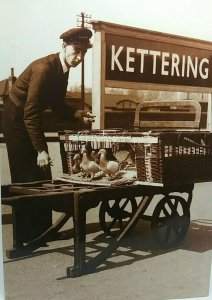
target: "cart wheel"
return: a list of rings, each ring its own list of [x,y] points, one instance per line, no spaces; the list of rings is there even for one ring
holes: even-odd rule
[[[189,207],[186,201],[182,197],[174,195],[170,195],[164,197],[157,205],[153,213],[152,217],[151,226],[153,237],[158,244],[165,248],[169,248],[175,246],[185,237],[190,225],[190,214]]]
[[[137,207],[137,203],[135,198],[130,199],[128,198],[122,198],[124,199],[111,200],[107,201],[103,201],[100,207],[99,213],[99,217],[100,225],[102,229],[107,235],[112,236],[116,235],[124,228],[124,224],[131,218],[132,214],[136,211]]]

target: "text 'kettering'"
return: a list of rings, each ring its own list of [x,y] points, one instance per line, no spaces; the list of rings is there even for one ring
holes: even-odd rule
[[[117,47],[115,45],[111,45],[111,71],[117,70],[123,72],[135,72],[135,66],[139,66],[140,74],[145,73],[145,68],[147,67],[147,63],[145,63],[145,58],[150,56],[152,64],[152,74],[164,75],[165,76],[189,77],[198,78],[199,76],[203,79],[207,79],[209,74],[209,59],[204,57],[200,58],[196,56],[192,58],[191,56],[187,55],[178,55],[180,54],[152,50],[121,46]],[[123,61],[123,55],[125,55],[125,59]],[[120,55],[122,58],[120,62]]]

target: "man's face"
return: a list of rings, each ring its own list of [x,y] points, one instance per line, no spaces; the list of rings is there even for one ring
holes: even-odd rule
[[[84,56],[87,51],[87,49],[79,48],[73,45],[66,45],[64,49],[65,57],[67,64],[71,67],[75,67],[80,63],[84,57]]]

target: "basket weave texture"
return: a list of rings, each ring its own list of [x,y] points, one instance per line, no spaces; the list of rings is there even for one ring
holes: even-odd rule
[[[154,144],[136,144],[135,151],[136,156],[137,178],[138,181],[160,183],[168,185],[179,184],[186,184],[211,181],[212,179],[212,134],[208,132],[170,132],[164,133],[158,133],[158,143]]]
[[[160,131],[152,133],[148,133],[148,136],[157,138],[158,143],[129,143],[129,147],[134,151],[135,162],[137,174],[137,181],[149,183],[161,183],[167,185],[178,185],[212,181],[212,133],[195,131]],[[81,153],[87,142],[79,141],[72,141],[70,132],[62,134],[63,138],[60,143],[61,151],[61,156],[63,168],[63,172],[70,175],[73,173],[73,159],[76,153]],[[119,160],[123,160],[122,157],[126,158],[123,153],[127,152],[128,148],[125,143],[111,143],[109,138],[106,143],[98,142],[98,137],[97,139],[95,149],[106,148],[108,153],[115,155],[115,159]],[[144,132],[137,132],[133,131],[126,134],[131,135],[143,136]],[[113,137],[117,135],[117,140],[118,142],[119,133],[115,132],[110,132],[109,136]],[[118,144],[119,152],[114,152],[114,147],[116,148]],[[93,132],[91,131],[89,135],[93,141],[92,136]]]

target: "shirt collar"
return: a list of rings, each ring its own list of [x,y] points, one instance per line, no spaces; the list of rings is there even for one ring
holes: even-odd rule
[[[64,73],[68,72],[69,70],[65,63],[63,59],[63,56],[61,52],[59,54],[60,61],[62,66],[63,72]]]

